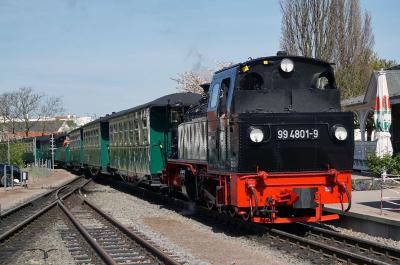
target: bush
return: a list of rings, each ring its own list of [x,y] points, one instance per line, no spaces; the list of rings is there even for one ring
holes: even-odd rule
[[[382,157],[378,157],[374,154],[368,154],[367,159],[367,164],[369,168],[370,171],[376,176],[381,176],[382,173],[385,169],[387,173],[397,175],[400,173],[400,155],[396,155],[395,157],[391,157],[390,155],[385,155]]]
[[[10,142],[10,161],[12,165],[17,165],[21,167],[24,165],[24,156],[26,152],[26,147],[24,143],[22,142]],[[8,147],[7,143],[1,143],[0,146],[0,162],[3,163],[8,163]]]

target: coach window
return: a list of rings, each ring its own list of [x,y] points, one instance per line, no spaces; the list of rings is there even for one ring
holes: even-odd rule
[[[133,130],[133,121],[131,120],[129,120],[129,145],[132,146],[134,142],[133,137],[134,139]]]
[[[129,141],[128,136],[128,122],[126,121],[124,121],[124,126],[123,124],[124,128],[124,145],[128,145],[128,139]]]
[[[263,78],[257,73],[248,73],[241,79],[240,84],[240,90],[261,90],[264,82],[263,83]]]
[[[113,132],[113,128],[112,124],[109,128],[109,142],[110,144],[108,145],[113,146],[114,137]]]
[[[216,107],[219,97],[220,84],[218,83],[217,83],[213,85],[211,94],[210,107],[211,109]]]

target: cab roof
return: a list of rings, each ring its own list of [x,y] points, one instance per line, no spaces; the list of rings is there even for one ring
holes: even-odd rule
[[[281,61],[281,60],[286,58],[290,59],[308,61],[312,62],[312,61],[328,66],[330,66],[334,64],[323,60],[302,56],[296,56],[288,55],[286,56],[276,56],[262,57],[254,59],[251,59],[247,61],[229,66],[215,72],[215,74],[220,73],[227,70],[239,67],[243,65],[254,65],[266,60],[273,62],[277,61]]]

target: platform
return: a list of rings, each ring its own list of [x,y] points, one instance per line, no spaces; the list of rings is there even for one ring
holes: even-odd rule
[[[69,182],[78,177],[72,174],[65,170],[61,169],[56,169],[55,171],[47,176],[43,177],[37,178],[32,179],[27,182],[27,189],[21,186],[17,186],[4,188],[5,187],[0,187],[0,214],[18,206],[19,205],[25,203]]]
[[[332,224],[361,232],[367,233],[371,235],[400,240],[400,211],[381,210],[381,192],[380,188],[375,190],[352,190],[352,206],[349,212],[341,216],[340,220],[333,221]],[[370,188],[376,188],[380,187],[379,183],[380,179],[373,180],[371,177],[367,177],[355,175],[352,177],[355,181],[359,180],[372,181]],[[324,209],[325,211],[333,213],[342,213],[340,203],[335,205],[327,205]],[[400,194],[386,189],[383,193],[385,197],[399,197]],[[384,201],[383,208],[395,208],[397,207]],[[400,187],[396,187],[395,190],[400,192]],[[395,202],[400,203],[400,201],[396,201]],[[368,186],[366,183],[364,186]]]

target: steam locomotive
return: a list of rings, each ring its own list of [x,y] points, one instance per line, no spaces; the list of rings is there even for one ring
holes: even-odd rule
[[[61,147],[56,151],[66,153],[60,156],[64,158],[63,164],[88,170],[93,175],[104,174],[122,178],[126,181],[150,186],[162,191],[171,190],[178,191],[189,199],[221,212],[225,211],[252,222],[267,223],[313,222],[332,220],[340,217],[336,214],[324,214],[323,209],[324,204],[338,203],[351,205],[351,171],[353,163],[353,115],[349,112],[341,112],[340,93],[336,86],[333,69],[329,63],[311,58],[292,56],[280,53],[275,56],[254,59],[225,68],[215,73],[211,83],[204,86],[205,96],[191,93],[176,93],[130,109],[108,115],[72,131],[69,136],[70,143]]]

